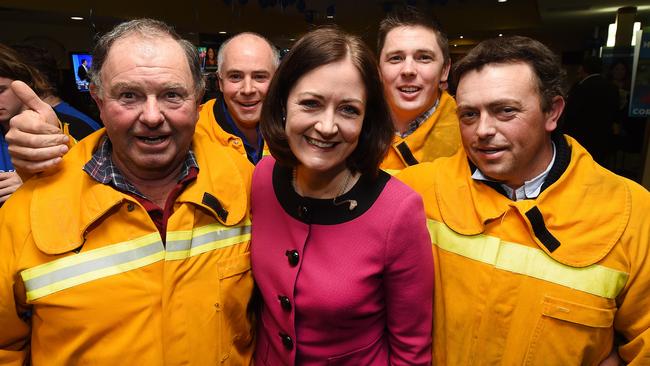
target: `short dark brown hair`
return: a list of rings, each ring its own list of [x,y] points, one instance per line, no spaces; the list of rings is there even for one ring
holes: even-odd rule
[[[537,81],[538,92],[540,96],[542,109],[545,113],[551,109],[553,97],[564,96],[564,79],[565,75],[557,55],[539,41],[523,36],[510,36],[490,39],[481,42],[475,47],[460,61],[455,66],[453,72],[454,79],[459,81],[465,73],[475,70],[480,71],[486,64],[502,64],[523,62],[529,65],[532,69]]]
[[[435,34],[438,45],[442,51],[445,66],[450,63],[450,58],[448,38],[438,22],[432,18],[421,12],[417,8],[410,6],[401,7],[390,13],[380,22],[378,33],[377,46],[377,56],[381,55],[385,42],[388,33],[392,30],[399,27],[412,27],[419,26],[431,30]]]
[[[51,87],[42,74],[37,70],[26,63],[15,50],[3,44],[0,44],[0,77],[2,77],[13,80],[19,80],[25,82],[38,96],[43,97],[49,94]]]
[[[379,165],[383,159],[393,137],[393,126],[389,108],[384,98],[383,88],[376,60],[372,52],[359,37],[346,33],[335,27],[325,27],[309,32],[299,40],[284,58],[272,80],[264,102],[260,123],[260,128],[271,153],[280,164],[287,166],[296,166],[298,162],[289,145],[285,130],[285,117],[287,100],[290,92],[301,77],[321,66],[341,61],[349,57],[363,80],[366,93],[365,113],[357,147],[346,160],[346,164],[351,170],[373,175],[377,174]]]

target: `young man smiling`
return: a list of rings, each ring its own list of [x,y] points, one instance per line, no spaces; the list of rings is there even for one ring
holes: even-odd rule
[[[447,83],[450,66],[449,48],[446,36],[435,22],[413,8],[408,7],[389,15],[380,24],[378,42],[379,64],[385,90],[385,94],[391,109],[396,135],[381,168],[393,174],[408,166],[428,161],[432,161],[439,157],[453,155],[461,145],[457,118],[455,112],[456,105],[454,100],[442,87]]]

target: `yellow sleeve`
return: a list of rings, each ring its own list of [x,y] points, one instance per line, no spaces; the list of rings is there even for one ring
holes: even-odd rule
[[[620,305],[615,318],[615,329],[625,339],[619,348],[619,354],[628,366],[643,365],[650,365],[650,215],[650,193],[640,186],[630,183],[632,196],[631,218],[623,236],[621,244],[628,248],[628,256],[630,264],[629,277],[625,288],[617,300]]]
[[[29,208],[24,209],[15,204],[17,200],[12,196],[0,210],[0,259],[0,365],[23,365],[28,356],[30,329],[30,325],[20,317],[19,313],[23,313],[23,316],[27,316],[27,305],[16,299],[25,297],[19,295],[23,288],[20,276],[16,269],[17,253],[27,239],[23,236],[21,240],[16,233],[22,231],[18,227],[26,225],[26,218],[17,215],[21,213],[26,216]]]

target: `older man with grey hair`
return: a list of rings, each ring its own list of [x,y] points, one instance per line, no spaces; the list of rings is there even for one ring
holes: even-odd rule
[[[208,100],[201,108],[197,130],[204,132],[214,140],[225,146],[232,148],[246,156],[251,163],[255,164],[259,161],[266,151],[262,137],[259,131],[259,124],[262,105],[273,75],[279,63],[279,52],[267,39],[257,33],[245,32],[234,36],[224,42],[218,50],[218,78],[220,92],[216,99]]]
[[[7,202],[0,213],[0,336],[0,365],[34,364],[99,365],[133,364],[146,365],[178,364],[203,365],[225,362],[238,365],[250,363],[253,341],[250,315],[246,312],[254,283],[250,271],[248,197],[252,166],[242,155],[195,132],[203,86],[196,49],[163,22],[141,19],[123,23],[101,38],[95,48],[91,79],[91,92],[106,128],[89,136],[71,149],[57,170],[33,178]],[[26,114],[40,122],[56,120],[51,111],[27,86],[16,81],[12,87],[31,109]]]

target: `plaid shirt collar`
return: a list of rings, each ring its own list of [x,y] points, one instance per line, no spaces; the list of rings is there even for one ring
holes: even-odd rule
[[[432,108],[429,109],[409,123],[407,130],[403,134],[396,130],[396,134],[402,138],[405,138],[415,132],[416,129],[421,125],[434,113],[437,108],[439,104],[440,98],[438,98]]]
[[[90,160],[84,165],[83,170],[95,180],[100,183],[110,185],[120,191],[131,194],[136,195],[145,199],[150,199],[145,196],[132,184],[128,181],[113,162],[111,157],[112,145],[108,138],[104,137],[101,141],[98,148],[93,154]],[[184,162],[182,168],[178,181],[180,181],[188,175],[191,168],[196,168],[198,171],[198,164],[192,149],[190,149]]]

